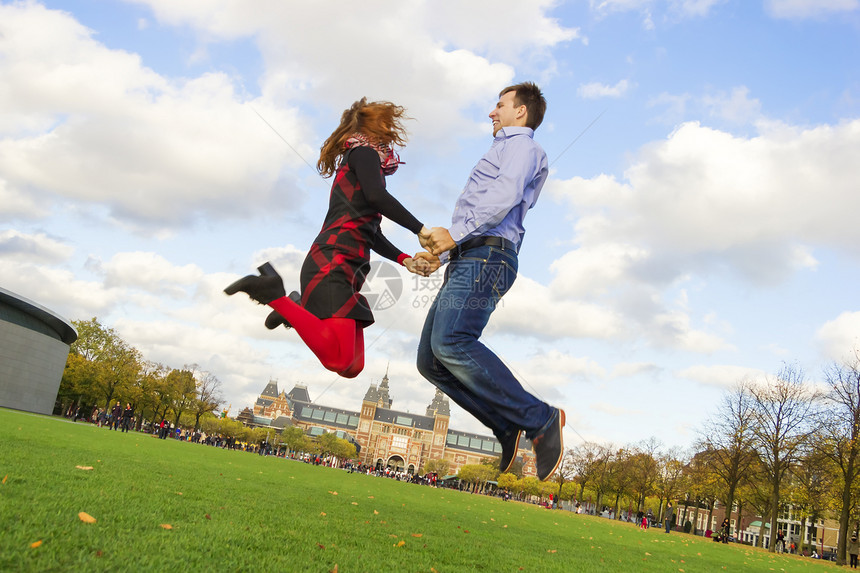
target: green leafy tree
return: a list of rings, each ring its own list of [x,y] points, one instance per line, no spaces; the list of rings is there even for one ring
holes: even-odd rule
[[[506,489],[509,491],[514,491],[516,483],[520,479],[515,474],[511,473],[504,473],[499,476],[497,480],[498,486],[501,489]]]
[[[445,459],[431,459],[426,461],[423,469],[424,473],[436,473],[440,477],[447,476],[450,469],[450,461]]]
[[[66,388],[72,388],[81,395],[99,401],[108,409],[117,396],[129,391],[136,379],[141,366],[142,359],[139,352],[124,341],[115,331],[100,324],[97,318],[86,321],[71,321],[78,332],[78,338],[70,347],[70,357],[64,373]]]

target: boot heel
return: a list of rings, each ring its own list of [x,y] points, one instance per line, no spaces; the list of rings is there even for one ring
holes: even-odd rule
[[[257,268],[261,276],[278,276],[278,274],[270,262],[265,262]]]

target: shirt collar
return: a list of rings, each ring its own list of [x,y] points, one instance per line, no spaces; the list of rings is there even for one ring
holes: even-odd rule
[[[520,126],[509,126],[505,127],[502,127],[496,135],[494,139],[499,139],[506,138],[522,134],[532,138],[534,134],[534,130],[528,127]]]

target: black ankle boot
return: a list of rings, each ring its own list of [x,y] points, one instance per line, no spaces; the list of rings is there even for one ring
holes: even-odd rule
[[[266,317],[265,324],[266,328],[272,330],[277,328],[283,324],[286,328],[291,328],[292,326],[281,314],[274,310]],[[301,305],[301,295],[296,291],[292,291],[289,296],[290,299],[297,304]]]
[[[273,300],[285,296],[285,291],[282,280],[270,263],[266,262],[257,269],[262,275],[248,275],[234,282],[224,289],[225,294],[232,295],[240,291],[246,293],[254,300],[260,304],[267,304]]]

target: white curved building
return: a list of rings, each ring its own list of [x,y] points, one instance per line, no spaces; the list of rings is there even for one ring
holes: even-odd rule
[[[46,414],[52,413],[71,344],[77,339],[77,332],[68,321],[38,304],[0,287],[0,406],[14,409]]]

